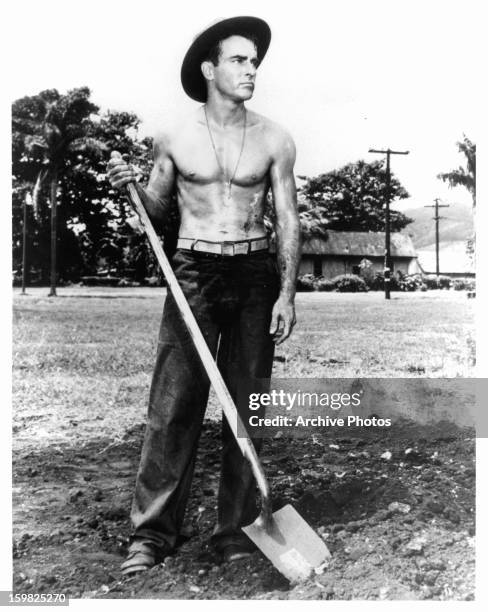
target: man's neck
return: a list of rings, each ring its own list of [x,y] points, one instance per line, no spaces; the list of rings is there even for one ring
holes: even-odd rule
[[[216,125],[222,128],[230,127],[242,124],[246,110],[243,102],[234,102],[233,100],[225,99],[217,94],[215,95],[209,95],[206,104],[206,113],[209,120]]]

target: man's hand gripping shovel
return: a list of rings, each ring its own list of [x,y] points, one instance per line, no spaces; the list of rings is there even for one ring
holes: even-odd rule
[[[214,389],[221,403],[225,415],[243,455],[249,461],[261,495],[261,513],[255,522],[242,529],[247,535],[285,577],[294,583],[307,579],[315,569],[324,565],[331,555],[323,541],[290,504],[273,513],[268,483],[253,444],[248,437],[237,437],[237,431],[246,431],[238,413],[237,409],[175,276],[133,182],[127,186],[127,193],[146,233],[166,279],[167,284],[176,302]]]

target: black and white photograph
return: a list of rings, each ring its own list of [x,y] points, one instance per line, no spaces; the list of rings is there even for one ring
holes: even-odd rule
[[[5,505],[1,605],[121,605],[123,600],[165,600],[163,606],[212,600],[337,602],[482,602],[480,554],[486,529],[480,524],[482,441],[488,434],[483,408],[488,386],[480,357],[483,286],[483,192],[477,189],[476,159],[482,120],[482,1],[346,0],[273,3],[212,0],[205,2],[27,0],[7,5],[8,120],[6,182],[4,264],[9,302],[4,324],[11,379],[11,406],[4,416]]]

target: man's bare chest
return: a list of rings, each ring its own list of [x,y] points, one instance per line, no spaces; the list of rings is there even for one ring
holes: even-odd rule
[[[203,184],[232,181],[233,183],[244,187],[263,182],[268,174],[271,160],[264,140],[257,132],[244,134],[242,130],[237,130],[227,134],[215,134],[211,137],[207,130],[200,130],[190,136],[184,135],[173,143],[172,156],[178,175],[185,181]]]

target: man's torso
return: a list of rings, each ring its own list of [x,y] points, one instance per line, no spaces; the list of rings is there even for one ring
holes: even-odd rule
[[[245,135],[243,124],[225,128],[220,128],[211,124],[209,133],[202,107],[191,118],[171,133],[169,153],[175,167],[177,195],[181,219],[179,235],[187,238],[202,239],[216,242],[245,240],[264,236],[266,232],[263,221],[266,199],[270,184],[269,174],[277,128],[273,123],[254,112],[247,111]]]

